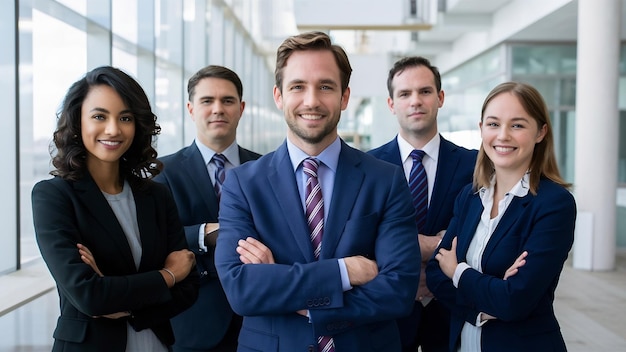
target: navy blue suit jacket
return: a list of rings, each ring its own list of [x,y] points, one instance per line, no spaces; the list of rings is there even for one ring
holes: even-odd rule
[[[456,351],[464,321],[474,324],[480,311],[499,318],[487,322],[482,328],[482,351],[566,351],[565,345],[553,309],[554,294],[562,268],[573,243],[576,212],[576,205],[572,194],[563,187],[547,179],[541,179],[536,196],[529,192],[524,198],[514,197],[488,242],[481,260],[483,273],[468,268],[461,276],[457,289],[452,282],[441,270],[438,261],[431,257],[427,266],[427,285],[436,297],[451,309],[450,349]],[[457,237],[457,260],[465,263],[468,248],[477,228],[483,209],[479,194],[468,185],[459,195],[455,203],[454,216],[440,246],[444,248],[451,248],[452,238]],[[519,269],[518,273],[506,280],[502,280],[506,271],[523,251],[528,251],[525,265]]]
[[[142,249],[141,265],[136,269],[128,241],[112,209],[91,176],[87,173],[79,181],[68,181],[58,177],[37,183],[32,190],[33,219],[37,241],[42,255],[57,285],[60,302],[60,314],[54,334],[53,351],[125,351],[128,318],[112,319],[93,317],[132,310],[131,323],[136,330],[151,329],[164,344],[170,345],[175,341],[169,319],[193,304],[198,294],[198,276],[193,270],[188,277],[169,289],[158,270],[162,269],[169,252],[187,248],[174,202],[168,190],[162,185],[150,181],[145,189],[132,188]],[[104,278],[97,275],[92,268],[81,260],[76,244],[81,242],[91,251]]]
[[[182,222],[189,247],[195,254],[201,284],[198,299],[193,306],[173,319],[172,323],[176,339],[176,346],[185,348],[206,349],[212,348],[220,342],[227,330],[233,315],[217,276],[214,264],[214,249],[210,248],[206,251],[200,249],[198,242],[199,227],[205,223],[218,221],[218,201],[206,165],[196,144],[191,145],[160,159],[165,165],[163,172],[154,179],[164,184],[171,190]],[[258,159],[260,155],[239,146],[239,157],[242,164],[248,161]]]
[[[239,351],[287,352],[317,350],[317,335],[333,335],[337,351],[400,351],[400,343],[395,319],[410,312],[418,284],[420,255],[415,233],[414,211],[409,190],[401,169],[348,146],[342,141],[333,194],[325,227],[320,258],[316,261],[313,254],[307,225],[286,143],[273,152],[231,171],[224,183],[220,213],[221,230],[216,249],[216,267],[229,300],[236,312],[245,317],[239,340]],[[371,281],[343,293],[337,258],[361,255],[377,260],[379,274]],[[236,251],[238,241],[249,236],[259,239],[272,251],[276,264],[242,264]],[[299,310],[309,310],[311,321],[295,312]]]
[[[440,144],[437,170],[428,210],[426,223],[424,229],[418,229],[420,234],[429,235],[435,235],[442,230],[446,229],[452,217],[454,201],[460,190],[467,184],[472,182],[472,177],[477,154],[477,150],[471,150],[458,146],[440,136]],[[375,149],[369,151],[368,153],[380,159],[393,163],[402,167],[403,164],[400,155],[399,146],[396,137],[393,140]],[[423,258],[424,261],[429,258]]]

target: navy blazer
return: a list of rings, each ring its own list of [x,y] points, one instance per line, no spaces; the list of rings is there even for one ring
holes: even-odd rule
[[[198,299],[194,305],[184,312],[175,317],[172,321],[177,347],[196,349],[209,349],[217,345],[223,338],[230,324],[233,314],[219,281],[214,263],[214,248],[208,248],[208,252],[200,249],[198,242],[199,227],[205,223],[218,222],[218,201],[204,160],[196,144],[191,145],[160,159],[165,165],[163,172],[156,177],[155,181],[165,184],[170,190],[177,206],[181,221],[185,229],[185,234],[189,247],[196,255],[197,268],[200,276],[200,290]],[[242,164],[248,161],[258,159],[260,155],[239,146],[239,157]]]
[[[453,143],[440,136],[440,145],[436,176],[429,204],[426,223],[424,229],[418,229],[420,234],[429,235],[435,235],[442,230],[446,229],[453,215],[453,209],[454,201],[460,190],[467,184],[472,182],[472,178],[478,150],[470,150]],[[368,152],[369,154],[402,167],[404,163],[401,159],[397,137],[389,142]]]
[[[400,342],[395,319],[409,313],[412,307],[419,279],[420,252],[415,233],[414,211],[409,190],[401,169],[348,146],[342,141],[332,197],[319,260],[314,259],[306,220],[286,142],[273,152],[231,171],[223,187],[220,214],[221,231],[217,241],[216,266],[227,296],[235,311],[245,317],[239,339],[239,351],[288,352],[317,350],[317,335],[333,335],[337,351],[400,351]],[[376,279],[343,293],[337,258],[361,255],[377,260],[379,273]],[[236,251],[238,240],[249,236],[259,239],[272,251],[276,264],[242,264]],[[309,310],[310,320],[295,311]]]
[[[485,323],[482,328],[482,351],[567,351],[553,309],[554,294],[562,268],[573,243],[576,212],[576,205],[572,194],[563,187],[547,179],[541,179],[536,196],[529,192],[524,198],[514,197],[488,242],[481,260],[483,273],[468,268],[460,277],[458,288],[454,287],[451,280],[441,271],[438,261],[431,257],[426,268],[428,286],[438,299],[449,307],[452,315],[451,320],[450,349],[456,351],[464,321],[474,324],[480,311],[499,318]],[[452,238],[457,237],[457,260],[465,263],[468,248],[477,228],[483,209],[479,194],[468,185],[459,195],[455,203],[454,216],[440,246],[444,248],[451,248]],[[528,251],[525,265],[519,269],[518,273],[506,280],[502,280],[506,271],[523,251]]]
[[[167,254],[187,247],[174,201],[166,187],[150,181],[143,189],[132,188],[143,252],[139,268],[135,268],[132,254],[125,235],[106,199],[87,172],[79,181],[70,181],[57,177],[37,183],[32,190],[33,219],[37,242],[43,257],[56,283],[60,300],[60,314],[54,334],[53,351],[125,351],[128,320],[136,330],[150,328],[164,344],[170,345],[175,341],[169,319],[192,305],[198,295],[198,275],[193,269],[188,277],[169,289],[158,270],[163,268]],[[76,244],[80,242],[90,249],[104,278],[97,275],[92,268],[81,260]],[[92,317],[131,310],[132,318],[109,319]]]

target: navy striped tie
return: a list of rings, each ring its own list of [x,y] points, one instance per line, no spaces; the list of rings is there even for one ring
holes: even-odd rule
[[[303,161],[303,171],[307,177],[305,188],[305,201],[307,222],[309,227],[311,241],[315,259],[318,260],[321,250],[321,246],[323,234],[324,212],[324,204],[320,185],[318,181],[317,171],[320,163],[314,158],[308,158]],[[334,342],[331,336],[318,336],[318,348],[320,352],[334,352]]]
[[[418,227],[418,231],[422,232],[425,226],[428,206],[428,185],[426,172],[422,162],[425,152],[421,150],[413,150],[410,154],[413,160],[413,164],[409,176],[409,186],[413,200],[413,204],[416,210],[416,222]]]
[[[214,176],[215,181],[214,183],[214,187],[218,200],[221,198],[221,191],[225,178],[225,163],[226,159],[224,155],[215,153],[212,159],[213,163],[215,164],[216,168]]]

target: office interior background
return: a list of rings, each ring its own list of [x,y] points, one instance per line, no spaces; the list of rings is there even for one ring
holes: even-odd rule
[[[55,288],[36,246],[32,222],[30,192],[36,181],[50,177],[50,144],[56,121],[56,112],[68,87],[88,70],[101,65],[115,65],[138,79],[150,98],[162,129],[156,144],[160,157],[191,143],[196,133],[186,110],[186,80],[201,67],[210,64],[225,65],[242,77],[246,107],[236,138],[241,145],[265,154],[284,141],[286,126],[272,99],[275,50],[287,36],[309,30],[323,30],[347,50],[354,70],[351,85],[352,93],[348,109],[343,113],[339,128],[343,140],[364,151],[382,144],[395,136],[398,123],[387,107],[386,77],[390,66],[402,56],[419,55],[429,58],[441,70],[446,101],[438,116],[440,132],[448,139],[472,149],[480,146],[479,124],[481,103],[493,86],[508,80],[528,81],[540,90],[550,108],[559,165],[566,180],[573,183],[579,209],[576,240],[570,264],[579,271],[615,271],[615,258],[626,250],[626,0],[180,0],[3,0],[0,15],[0,104],[6,108],[0,138],[5,170],[0,176],[6,192],[0,205],[0,221],[4,229],[0,242],[0,351],[31,350],[49,350],[57,310]]]

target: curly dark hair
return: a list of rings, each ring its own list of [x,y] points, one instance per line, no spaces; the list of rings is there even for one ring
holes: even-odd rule
[[[135,133],[132,144],[120,159],[120,177],[127,180],[132,184],[140,186],[153,177],[159,174],[163,168],[163,164],[157,159],[157,153],[153,145],[153,137],[159,134],[161,130],[160,126],[156,123],[157,118],[151,109],[149,101],[144,91],[137,81],[119,69],[109,66],[102,66],[87,72],[85,76],[73,84],[69,89],[64,99],[60,110],[57,115],[57,126],[53,136],[50,153],[52,158],[52,164],[56,169],[49,173],[70,180],[80,179],[87,171],[86,157],[87,153],[81,137],[81,114],[82,104],[92,87],[103,85],[113,88],[119,95],[134,116],[135,124]]]

